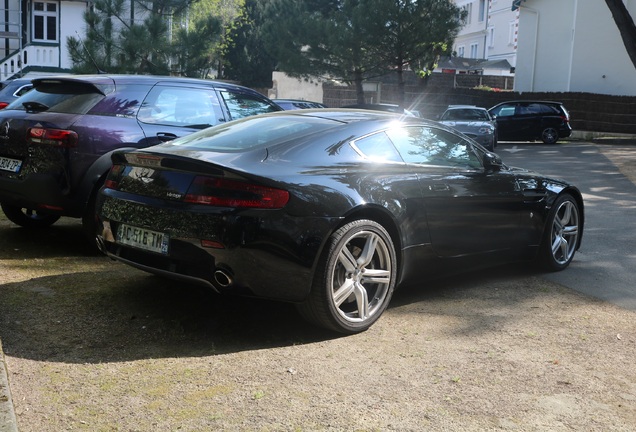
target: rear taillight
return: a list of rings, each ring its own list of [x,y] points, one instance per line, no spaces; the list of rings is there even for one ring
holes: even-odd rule
[[[105,187],[111,189],[118,189],[120,176],[124,168],[124,165],[113,165],[111,169],[104,184]]]
[[[284,190],[257,185],[239,181],[217,178],[198,176],[193,181],[184,199],[185,202],[215,206],[239,208],[251,208],[276,209],[284,207],[287,203],[289,199],[289,193]]]
[[[27,130],[27,142],[33,144],[40,144],[66,148],[75,147],[78,140],[78,136],[76,132],[69,130],[51,129],[34,127]]]
[[[6,108],[9,104],[10,103],[4,102],[0,102],[0,109],[2,109]]]

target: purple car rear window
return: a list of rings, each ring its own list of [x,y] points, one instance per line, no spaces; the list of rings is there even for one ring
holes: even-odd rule
[[[26,110],[25,104],[33,104],[38,107],[38,111],[54,112],[59,113],[84,114],[104,98],[104,95],[91,85],[84,85],[80,83],[74,82],[72,83],[43,83],[10,104],[6,109]]]

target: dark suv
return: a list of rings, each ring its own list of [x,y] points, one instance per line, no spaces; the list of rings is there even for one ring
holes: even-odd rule
[[[8,80],[0,83],[1,88],[0,91],[0,109],[3,109],[16,99],[28,91],[33,87],[31,80],[27,78],[15,78],[17,79]]]
[[[509,141],[542,140],[545,144],[555,144],[559,138],[565,138],[570,136],[572,132],[569,114],[562,103],[547,101],[511,101],[498,104],[488,110],[497,123],[498,140]]]
[[[111,166],[110,154],[116,149],[145,147],[182,136],[218,123],[261,113],[282,110],[277,105],[253,90],[235,85],[205,80],[172,77],[107,75],[84,76],[74,75],[33,79],[34,88],[0,111],[0,204],[7,218],[20,226],[34,228],[50,226],[62,216],[81,218],[88,237],[94,237],[94,198]]]

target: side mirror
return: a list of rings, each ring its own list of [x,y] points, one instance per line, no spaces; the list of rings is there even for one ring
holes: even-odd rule
[[[483,159],[483,163],[484,167],[487,171],[498,171],[502,169],[504,165],[502,159],[495,153],[488,152],[484,155]]]

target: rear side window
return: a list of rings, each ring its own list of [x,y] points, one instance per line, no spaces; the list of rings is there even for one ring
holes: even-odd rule
[[[107,116],[113,116],[134,117],[151,86],[149,85],[130,84],[128,85],[117,85],[117,91],[108,95],[97,103],[93,108],[89,110],[88,114]]]
[[[470,143],[456,135],[440,129],[428,127],[399,127],[387,130],[387,134],[395,145],[405,162],[422,165],[430,165],[454,167],[466,169],[481,168],[481,162]]]
[[[353,143],[355,147],[369,159],[373,160],[384,161],[403,162],[393,143],[386,134],[385,132],[381,132],[357,140]]]
[[[515,114],[515,106],[513,105],[502,105],[492,110],[491,114],[495,115],[499,117],[505,117],[514,116]]]
[[[194,128],[204,128],[215,125],[224,119],[218,98],[214,89],[182,87],[176,87],[157,85],[150,92],[143,102],[137,118],[143,123]]]
[[[28,84],[18,88],[13,94],[13,96],[17,97],[21,96],[26,93],[33,88],[32,84]]]
[[[256,96],[243,93],[236,93],[223,90],[220,93],[228,109],[233,120],[255,115],[276,111],[278,110],[276,107],[264,99],[257,98]]]
[[[520,114],[525,115],[553,115],[558,114],[558,111],[554,108],[548,105],[539,103],[532,103],[525,105],[520,105]]]
[[[55,83],[43,83],[37,86],[9,105],[6,109],[25,110],[28,105],[29,110],[39,112],[49,112],[79,114],[85,114],[93,107],[105,97],[105,96],[92,85],[75,82],[57,82]]]

